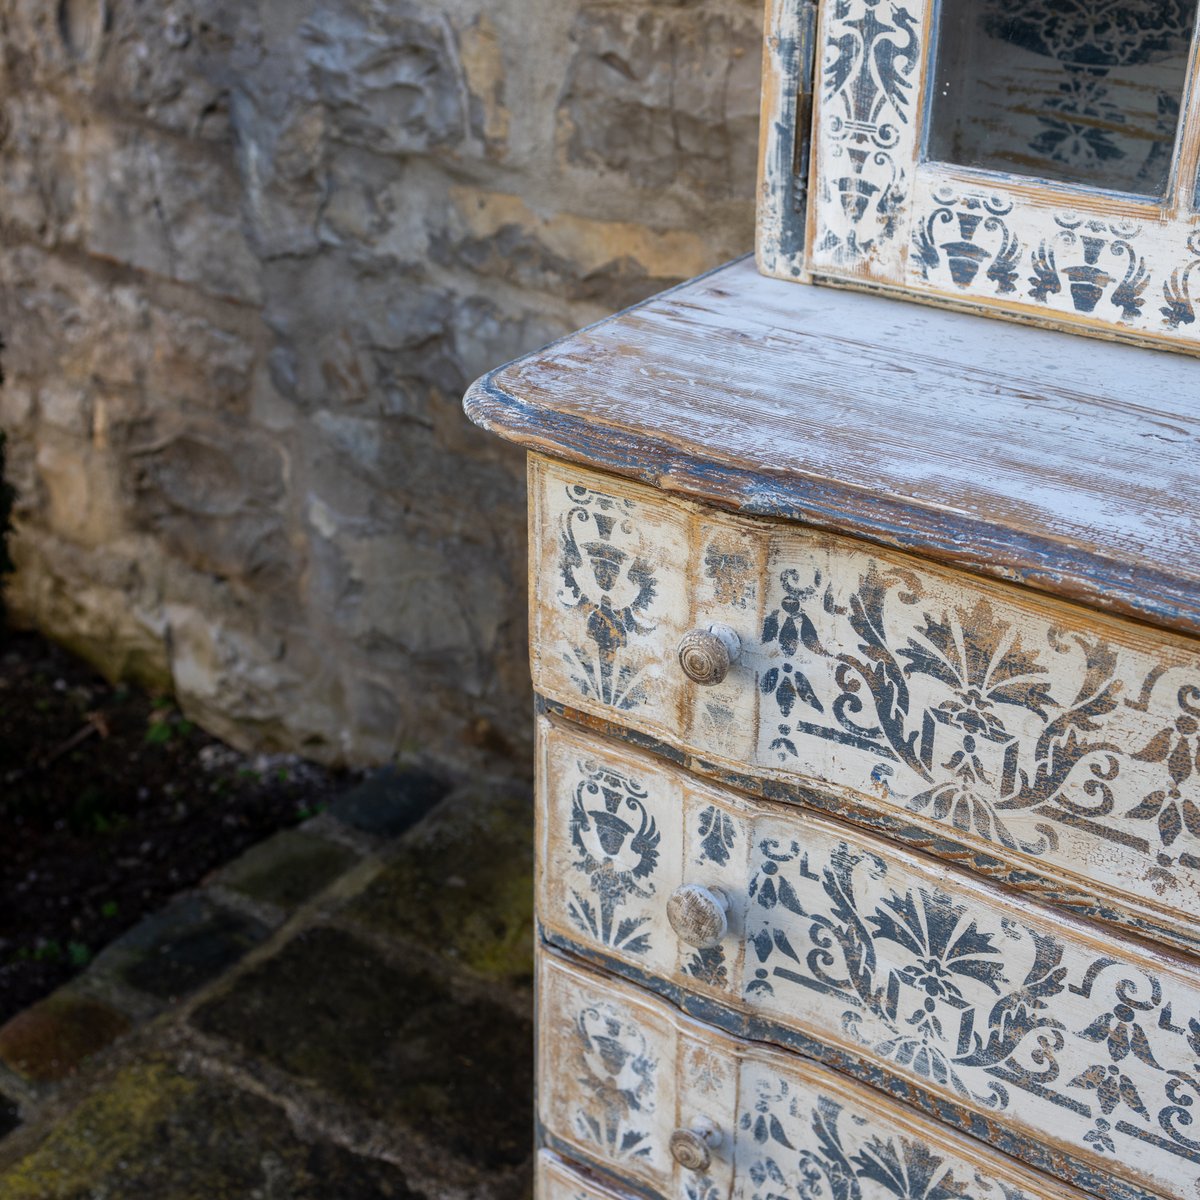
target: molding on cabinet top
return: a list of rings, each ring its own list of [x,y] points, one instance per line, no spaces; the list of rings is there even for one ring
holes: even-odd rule
[[[870,294],[792,285],[761,276],[748,258],[735,261],[490,373],[471,386],[464,403],[470,419],[525,448],[651,483],[662,489],[742,513],[793,520],[859,537],[1177,631],[1200,636],[1200,366],[1188,357],[980,318]]]

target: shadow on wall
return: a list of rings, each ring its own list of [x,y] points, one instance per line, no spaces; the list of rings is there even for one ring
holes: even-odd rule
[[[523,470],[519,456],[467,425],[458,405],[467,382],[488,368],[750,248],[761,21],[759,0],[700,0],[692,5],[584,0],[190,0],[165,5],[145,0],[0,0],[4,137],[0,147],[0,321],[11,347],[0,415],[20,496],[12,613],[81,651],[108,672],[173,687],[187,715],[243,748],[293,749],[328,762],[370,763],[407,750],[465,763],[528,762]]]

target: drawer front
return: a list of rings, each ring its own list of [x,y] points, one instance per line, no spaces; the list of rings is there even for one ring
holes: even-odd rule
[[[1200,967],[1155,951],[807,810],[743,797],[620,744],[542,717],[539,723],[539,920],[548,939],[644,984],[731,1032],[781,1043],[921,1105],[1041,1168],[1045,1146],[1061,1152],[1052,1168],[1084,1187],[1092,1166],[1130,1182],[1131,1190],[1110,1188],[1106,1195],[1140,1195],[1139,1187],[1188,1200],[1200,1195],[1200,1139],[1192,1114],[1200,1111]],[[686,889],[704,888],[693,906],[711,926],[670,911]]]
[[[967,1200],[1079,1199],[1079,1193],[1018,1164],[800,1058],[726,1036],[625,985],[598,977],[543,951],[539,971],[539,1112],[546,1140],[567,1155],[594,1163],[657,1195],[692,1200],[780,1200],[785,1197],[826,1197],[863,1200]],[[675,1131],[705,1132],[708,1161],[681,1166],[670,1149]]]
[[[1193,949],[1200,942],[1200,646],[1144,628],[791,524],[760,522],[705,509],[643,486],[533,456],[531,460],[534,682],[549,700],[614,722],[697,757],[713,774],[752,775],[766,789],[815,787],[809,801],[947,855],[970,855],[974,868]],[[723,623],[738,635],[742,651],[722,682],[704,687],[687,679],[676,649],[686,632]]]
[[[540,1150],[535,1160],[535,1200],[627,1200],[624,1193],[601,1183],[575,1166],[547,1150]]]

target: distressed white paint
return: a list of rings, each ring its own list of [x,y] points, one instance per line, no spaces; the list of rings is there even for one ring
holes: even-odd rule
[[[599,1183],[595,1178],[584,1174],[578,1169],[550,1151],[542,1150],[537,1154],[535,1162],[535,1187],[538,1200],[620,1200],[627,1195]]]
[[[813,186],[810,194],[809,247],[763,257],[762,269],[782,279],[810,272],[821,282],[882,285],[948,303],[1022,315],[1042,322],[1193,350],[1200,349],[1200,278],[1200,218],[1195,211],[1197,142],[1200,131],[1200,94],[1195,86],[1196,50],[1193,46],[1184,115],[1167,196],[1157,200],[921,160],[935,11],[933,0],[847,0],[822,6],[818,37]],[[995,120],[1010,123],[1018,118],[998,111]],[[779,185],[764,174],[763,188]]]
[[[1200,652],[1193,642],[1164,635],[797,526],[718,514],[644,487],[541,460],[532,472],[534,687],[560,703],[613,719],[734,771],[819,785],[869,810],[888,812],[937,837],[986,852],[1076,893],[1100,897],[1138,922],[1192,945],[1200,909]],[[742,651],[722,684],[703,688],[687,679],[675,656],[684,633],[717,621],[734,629]]]
[[[1200,396],[1190,359],[1083,340],[859,294],[782,285],[741,262],[573,337],[476,385],[466,401],[473,417],[525,446],[649,479],[717,504],[760,512],[803,513],[807,520],[995,575],[1195,631],[1200,630],[1200,475]],[[585,446],[555,428],[560,416],[588,431]]]
[[[756,223],[756,251],[760,267],[765,273],[808,282],[803,251],[808,167],[809,133],[812,111],[813,48],[817,7],[814,0],[770,0],[765,20],[758,193]]]
[[[853,1195],[869,1200],[936,1195],[981,1200],[1078,1200],[1078,1192],[1026,1171],[1017,1164],[804,1060],[724,1036],[621,984],[603,979],[542,951],[539,966],[539,1090],[541,1119],[550,1134],[582,1157],[653,1190],[657,1195],[685,1200],[765,1200],[780,1196]],[[672,1132],[706,1119],[720,1132],[707,1174],[688,1171],[672,1161],[667,1147]],[[541,1168],[540,1200],[590,1200],[608,1193],[578,1186],[567,1172],[547,1161]],[[833,1189],[838,1179],[857,1190],[844,1192]]]
[[[553,934],[665,981],[844,1050],[885,1072],[993,1118],[1038,1143],[1049,1142],[1167,1196],[1190,1200],[1200,1191],[1200,1145],[1191,1134],[1187,1099],[1200,1094],[1200,970],[1117,937],[1098,938],[1096,929],[831,821],[713,787],[640,753],[543,721],[539,730],[539,919]],[[699,952],[679,939],[666,914],[671,894],[687,883],[718,889],[729,901],[727,934],[714,951]]]

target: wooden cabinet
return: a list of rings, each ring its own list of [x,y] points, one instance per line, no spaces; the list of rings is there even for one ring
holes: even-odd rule
[[[538,711],[539,1200],[737,1200],[1096,1196],[1111,1200],[1200,1198],[1200,397],[1189,358],[1074,338],[858,293],[784,285],[739,261],[483,378],[466,398],[471,417],[530,451],[531,656]]]
[[[957,869],[804,809],[746,798],[633,749],[543,717],[539,734],[539,915],[546,940],[666,997],[715,1028],[788,1047],[994,1145],[1087,1186],[1095,1147],[1104,1146],[1111,1171],[1166,1195],[1183,1181],[1183,1196],[1200,1181],[1200,1167],[1175,1161],[1193,1149],[1171,1064],[1191,1061],[1198,1030],[1180,1015],[1200,1013],[1200,977],[1184,964],[1115,933],[1102,931]],[[672,918],[671,899],[690,890],[716,919],[700,930]],[[561,1024],[543,1002],[544,1037]]]
[[[768,0],[757,254],[647,302],[480,379],[465,401],[472,419],[529,450],[532,675],[538,706],[539,1200],[849,1200],[1059,1197],[1200,1200],[1200,392],[1193,360],[1120,342],[1200,349],[1200,117],[1195,0]]]

